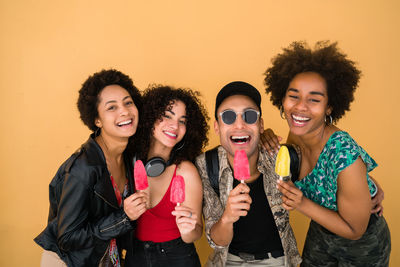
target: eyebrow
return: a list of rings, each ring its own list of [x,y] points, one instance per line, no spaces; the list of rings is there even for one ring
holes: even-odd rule
[[[165,112],[170,112],[171,114],[176,115],[172,110],[168,110]],[[188,116],[186,115],[180,117],[183,118],[188,119]]]
[[[109,100],[111,101],[108,101],[104,104],[106,105],[111,103],[115,103],[118,101],[114,100]],[[127,95],[129,96],[125,96],[122,100],[123,101],[129,98],[131,98],[131,96]]]
[[[310,94],[313,95],[319,95],[325,97],[325,94],[317,91],[311,91]],[[289,88],[288,91],[290,91],[294,92],[299,93],[299,90],[294,88]]]

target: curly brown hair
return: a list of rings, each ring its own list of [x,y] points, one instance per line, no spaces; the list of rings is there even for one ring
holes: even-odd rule
[[[133,82],[130,77],[126,75],[121,72],[114,69],[110,69],[108,70],[102,70],[91,75],[83,84],[79,91],[79,95],[77,103],[78,109],[80,113],[80,117],[84,124],[92,131],[95,131],[99,128],[95,125],[95,121],[98,117],[98,112],[99,96],[102,91],[106,86],[113,85],[118,85],[125,89],[129,94],[132,98],[140,114],[142,103],[142,98],[139,90],[134,86]]]
[[[293,42],[288,48],[284,48],[282,53],[272,59],[272,67],[268,68],[264,74],[266,76],[264,80],[266,87],[266,93],[271,94],[270,99],[274,105],[280,109],[290,82],[297,74],[307,72],[315,72],[325,79],[327,85],[328,99],[328,104],[332,109],[331,117],[334,123],[343,116],[346,111],[350,110],[350,104],[354,99],[354,93],[360,79],[361,71],[356,68],[355,63],[347,58],[347,56],[340,51],[337,46],[337,42],[331,43],[328,41],[321,41],[316,43],[314,49],[309,48],[306,42]]]
[[[208,138],[207,136],[209,128],[207,122],[209,118],[205,108],[199,99],[200,93],[191,89],[175,88],[170,86],[156,85],[152,85],[143,92],[143,108],[140,116],[138,129],[133,143],[139,159],[147,159],[150,145],[150,140],[154,130],[154,126],[157,120],[162,120],[165,111],[170,110],[175,101],[182,101],[186,106],[186,132],[182,141],[175,146],[178,147],[183,143],[183,147],[174,151],[173,163],[178,164],[184,160],[188,160],[193,162],[196,157],[201,154],[208,143]]]

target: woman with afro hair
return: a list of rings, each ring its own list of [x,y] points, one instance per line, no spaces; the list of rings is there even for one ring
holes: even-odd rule
[[[266,92],[271,95],[272,104],[280,109],[282,118],[286,119],[290,130],[287,142],[298,146],[302,155],[299,178],[295,183],[279,181],[278,188],[282,194],[283,207],[289,210],[296,209],[311,219],[304,247],[302,266],[388,266],[391,246],[389,229],[383,217],[371,212],[372,198],[379,189],[368,174],[378,165],[348,133],[333,125],[350,109],[350,104],[354,99],[354,93],[360,79],[360,72],[352,61],[338,49],[337,43],[318,42],[314,49],[310,49],[305,42],[294,42],[272,60],[272,65],[265,73]]]
[[[44,230],[35,240],[44,250],[41,263],[42,267],[74,266],[91,267],[105,266],[120,267],[124,255],[123,250],[129,250],[132,243],[132,232],[134,228],[134,221],[146,210],[146,192],[132,192],[132,184],[131,161],[126,149],[130,137],[135,134],[139,119],[138,113],[141,107],[141,96],[139,91],[134,85],[130,77],[114,69],[110,69],[94,73],[83,84],[80,90],[77,104],[81,120],[92,132],[87,141],[70,157],[62,164],[49,186],[50,206],[47,226]]]
[[[208,142],[207,133],[209,128],[207,124],[208,116],[205,109],[199,100],[199,93],[188,89],[174,88],[169,86],[153,85],[143,92],[143,106],[138,131],[135,137],[136,158],[143,161],[147,173],[149,187],[145,190],[148,195],[147,210],[138,218],[133,251],[132,255],[127,254],[126,261],[126,266],[200,266],[200,261],[193,242],[201,237],[202,231],[202,183],[197,170],[192,162],[202,151]],[[173,178],[179,175],[184,178],[186,199],[179,206],[170,201],[171,186]]]

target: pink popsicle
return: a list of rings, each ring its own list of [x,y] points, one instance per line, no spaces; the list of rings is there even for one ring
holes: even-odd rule
[[[173,178],[171,187],[170,196],[170,200],[172,203],[176,203],[178,206],[185,201],[185,183],[183,177],[179,175],[178,175]]]
[[[244,183],[244,180],[249,179],[250,177],[249,163],[248,160],[246,153],[244,150],[236,150],[235,153],[233,166],[234,168],[234,176],[236,179],[241,181],[241,183]]]
[[[148,184],[147,175],[142,161],[141,160],[137,160],[135,163],[134,168],[134,176],[135,186],[136,190],[145,190],[147,187],[148,189]]]

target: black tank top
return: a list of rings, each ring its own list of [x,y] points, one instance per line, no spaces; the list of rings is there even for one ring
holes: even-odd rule
[[[253,199],[247,216],[241,217],[238,221],[234,223],[233,228],[234,233],[232,241],[229,247],[229,251],[235,251],[255,254],[275,251],[278,250],[283,250],[278,231],[264,190],[263,181],[263,175],[261,174],[256,180],[251,183],[247,183],[250,189],[250,197]],[[240,182],[235,179],[233,185],[235,188]]]

